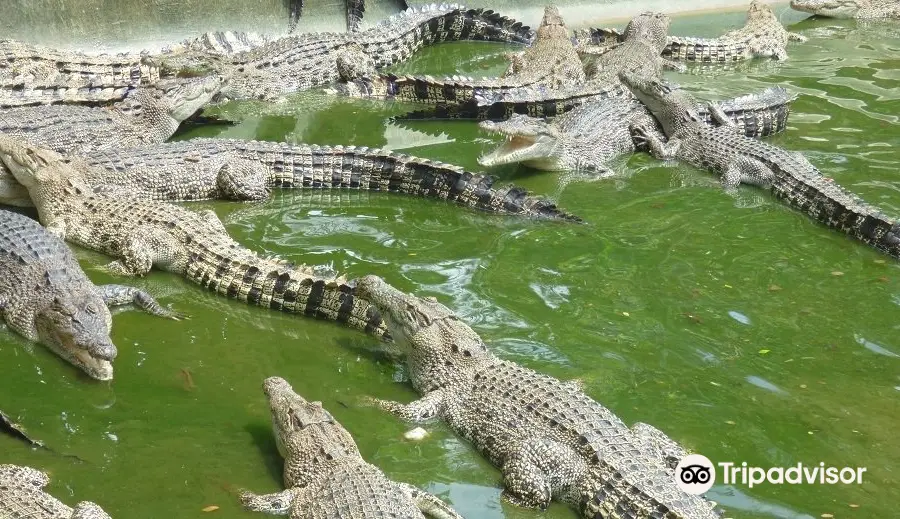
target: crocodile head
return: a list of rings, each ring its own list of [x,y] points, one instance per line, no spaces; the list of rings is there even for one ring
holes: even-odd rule
[[[413,386],[420,392],[428,392],[440,387],[486,362],[491,362],[495,359],[479,336],[452,311],[432,297],[420,297],[400,291],[377,276],[371,275],[357,279],[355,290],[357,297],[369,301],[381,314],[396,345],[406,353]]]
[[[661,51],[666,46],[670,22],[670,18],[664,13],[645,12],[635,17],[628,23],[623,32],[623,37],[626,41],[634,39],[644,40]]]
[[[92,291],[79,293],[62,295],[53,298],[48,305],[35,313],[35,325],[39,341],[58,355],[81,369],[90,376],[98,380],[110,380],[114,377],[112,363],[118,352],[110,337],[112,317],[103,299]]]
[[[478,160],[479,164],[488,167],[521,162],[531,167],[538,169],[553,171],[566,169],[562,162],[562,146],[559,131],[549,123],[542,119],[535,118],[520,114],[514,114],[509,120],[497,122],[493,121],[483,121],[478,125],[481,129],[506,136],[506,141],[492,152],[481,156]]]
[[[563,19],[555,5],[549,4],[545,8],[542,20],[536,31],[535,41],[543,39],[569,39],[568,30]]]
[[[856,18],[859,12],[864,9],[871,6],[870,0],[792,0],[790,4],[792,9],[800,11],[828,17],[849,19]]]
[[[74,508],[70,519],[111,519],[109,515],[98,505],[88,501],[78,502]]]
[[[189,78],[163,79],[152,85],[139,87],[130,95],[124,106],[131,106],[137,109],[146,116],[153,117],[168,117],[175,123],[175,127],[183,121],[191,116],[211,101],[214,96],[219,92],[227,80],[221,76],[215,75]]]
[[[315,472],[333,464],[335,460],[349,456],[358,457],[359,453],[355,442],[349,434],[322,406],[321,401],[309,402],[295,392],[287,381],[279,377],[270,377],[263,382],[263,389],[269,404],[277,447],[282,456],[287,460],[284,471],[284,484],[288,488],[305,484]]]
[[[7,135],[0,134],[0,161],[22,186],[29,188],[37,187],[38,182],[36,176],[37,172],[49,165],[58,163],[63,161],[64,157],[60,154],[54,151],[34,145],[23,139]]]
[[[695,122],[702,122],[703,120],[697,111],[697,102],[692,96],[682,89],[672,87],[659,79],[623,71],[619,73],[619,78],[626,87],[641,101],[660,123],[666,135],[670,136],[686,125]]]

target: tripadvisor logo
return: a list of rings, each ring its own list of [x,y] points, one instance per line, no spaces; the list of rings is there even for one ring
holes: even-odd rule
[[[685,492],[696,495],[700,495],[708,491],[716,481],[716,465],[721,470],[722,484],[738,484],[752,488],[756,485],[765,483],[778,485],[783,484],[862,484],[866,467],[840,467],[828,466],[823,462],[811,466],[800,463],[787,467],[775,467],[765,468],[750,466],[745,462],[738,464],[731,462],[720,462],[715,465],[703,455],[695,454],[684,457],[678,464],[675,471],[675,480],[678,487]]]

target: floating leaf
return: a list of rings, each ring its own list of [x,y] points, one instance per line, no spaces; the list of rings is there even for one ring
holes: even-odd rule
[[[806,389],[808,386],[805,384],[801,384],[799,387],[802,389]]]
[[[782,290],[782,287],[778,286],[780,285],[773,284],[768,287],[768,291],[773,292]]]
[[[214,505],[210,505],[205,507],[201,510],[204,512],[211,512],[215,511],[219,509],[219,506]]]
[[[736,425],[736,422],[731,420],[727,420],[725,423],[729,425]]]
[[[627,312],[623,311],[622,314],[623,316],[628,317],[631,315]]]
[[[725,284],[724,287],[727,288],[734,288],[731,285],[727,284]]]
[[[768,354],[771,350],[767,349],[760,349],[758,353],[762,355]]]
[[[832,271],[831,274],[833,276],[843,276],[844,274],[843,272],[839,271]]]

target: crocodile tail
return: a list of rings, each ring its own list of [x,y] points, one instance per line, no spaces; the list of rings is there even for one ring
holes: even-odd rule
[[[365,147],[310,146],[311,163],[296,163],[291,167],[286,164],[282,174],[274,179],[273,186],[284,188],[300,187],[309,188],[345,188],[396,193],[425,198],[435,198],[494,213],[541,217],[578,222],[582,221],[579,217],[566,213],[549,200],[529,194],[526,190],[515,186],[494,187],[494,177],[469,172],[459,167],[444,163]]]
[[[563,114],[586,101],[588,97],[569,97],[545,98],[540,94],[535,95],[532,99],[527,99],[520,95],[515,98],[504,98],[503,93],[478,91],[473,98],[457,104],[439,104],[432,108],[413,111],[402,115],[392,117],[391,121],[416,120],[481,120],[501,121],[509,119],[513,114],[520,114],[535,117],[551,117]]]
[[[459,31],[455,39],[462,40],[491,41],[509,43],[530,44],[533,40],[535,35],[529,26],[524,25],[520,22],[489,9],[476,8],[461,11],[462,18]],[[442,42],[453,40],[441,39]]]
[[[58,104],[77,104],[87,106],[102,106],[109,105],[126,98],[134,88],[128,85],[100,87],[85,86],[79,87],[26,87],[22,84],[8,85],[0,85],[0,108],[9,108],[25,106],[53,105]]]
[[[668,42],[662,53],[663,57],[675,61],[687,61],[709,63],[729,63],[746,59],[749,54],[746,43],[737,41],[731,42],[726,42],[716,39],[685,37],[669,37]]]
[[[742,128],[748,137],[765,137],[783,132],[786,128],[792,102],[796,99],[796,95],[781,87],[770,87],[761,91],[730,99],[719,102],[719,106]],[[706,107],[701,106],[698,111],[709,122],[713,121]]]
[[[458,104],[474,99],[479,92],[496,89],[507,89],[512,87],[502,86],[490,80],[481,81],[465,77],[455,77],[439,79],[428,76],[401,76],[387,74],[369,78],[363,78],[333,85],[328,92],[354,98],[387,99],[437,105],[446,104]]]
[[[900,223],[888,217],[845,189],[824,176],[798,178],[794,175],[778,174],[772,185],[773,195],[793,207],[809,215],[814,219],[828,226],[839,230],[863,242],[896,258],[900,258]]]
[[[306,267],[296,267],[285,261],[264,258],[249,254],[239,262],[222,255],[212,255],[213,261],[195,261],[188,266],[187,276],[205,287],[229,298],[241,300],[252,305],[339,322],[377,337],[386,339],[390,338],[380,314],[369,302],[354,296],[352,287],[340,278],[323,278],[315,275]]]

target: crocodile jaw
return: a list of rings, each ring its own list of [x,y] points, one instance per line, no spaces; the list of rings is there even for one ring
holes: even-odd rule
[[[555,132],[543,122],[536,122],[525,124],[519,119],[512,119],[509,121],[497,123],[489,121],[485,121],[479,124],[481,129],[504,135],[507,140],[493,151],[478,158],[478,163],[483,166],[488,167],[517,163],[522,163],[533,168],[552,171],[566,169],[561,160],[561,154],[559,148],[559,139]]]
[[[854,19],[861,8],[861,2],[858,0],[792,0],[790,4],[791,8],[795,10],[828,17],[843,19]]]
[[[222,76],[214,75],[189,81],[182,85],[173,93],[174,99],[172,107],[169,111],[170,116],[179,123],[187,119],[212,100],[212,99],[222,88],[226,81]]]
[[[115,351],[115,346],[108,339],[105,343],[89,345],[80,344],[71,333],[67,333],[55,327],[50,327],[43,330],[39,329],[40,341],[48,347],[59,356],[79,368],[92,378],[102,381],[108,381],[113,379],[113,366],[111,361],[94,355],[90,351],[98,348]]]
[[[112,362],[117,355],[117,350],[110,338],[111,315],[103,299],[92,292],[56,295],[48,306],[35,315],[34,324],[39,341],[44,344],[58,355],[84,371],[95,380],[107,381],[113,379],[113,369]]]

